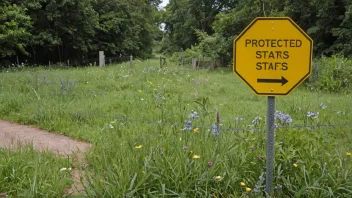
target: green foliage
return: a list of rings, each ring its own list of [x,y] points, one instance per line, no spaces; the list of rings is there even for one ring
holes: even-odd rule
[[[85,192],[87,197],[160,197],[164,196],[187,197],[260,197],[263,193],[256,194],[254,189],[259,179],[265,171],[266,150],[265,127],[267,101],[265,97],[256,96],[247,85],[227,69],[219,69],[212,72],[205,70],[192,70],[172,65],[159,69],[158,60],[151,60],[147,63],[136,60],[131,71],[128,63],[107,67],[94,67],[65,70],[36,68],[21,71],[3,70],[0,74],[0,118],[34,125],[73,137],[88,140],[94,144],[93,151],[87,154],[88,164],[86,168],[88,184]],[[293,122],[281,124],[277,119],[275,124],[288,127],[275,129],[275,158],[274,185],[281,185],[274,192],[275,197],[348,197],[352,192],[351,180],[352,158],[345,153],[351,151],[351,126],[324,127],[315,124],[340,124],[351,123],[351,94],[327,94],[299,88],[288,96],[277,98],[276,109],[292,116]],[[216,121],[215,116],[218,109],[220,120],[220,136],[215,138],[209,129]],[[76,82],[69,92],[62,92],[62,86],[58,76]],[[43,171],[49,176],[53,175],[56,165],[49,169],[44,165]],[[184,130],[184,123],[189,120],[193,121],[190,131]],[[307,117],[307,112],[320,112],[317,118]],[[198,112],[199,118],[192,119],[187,116],[193,111]],[[322,59],[335,64],[344,59]],[[244,187],[239,186],[243,181],[252,191],[247,193]],[[260,115],[259,124],[253,124],[252,119]],[[265,182],[258,186],[258,190],[263,191]],[[37,71],[40,84],[36,87],[36,79]],[[244,128],[242,130],[224,130],[229,128]],[[259,131],[251,130],[250,127],[259,127]],[[216,180],[217,175],[221,177],[220,181]],[[20,159],[28,160],[24,155]],[[195,160],[194,155],[201,156]]]
[[[214,34],[210,37],[207,33],[203,32],[197,30],[196,32],[198,37],[199,42],[200,41],[199,45],[198,45],[202,55],[206,57],[208,57],[214,59],[212,60],[221,58],[223,56],[230,55],[225,53],[229,45],[232,45],[231,41],[223,37],[219,34]]]
[[[333,35],[337,37],[336,43],[334,44],[333,49],[335,49],[335,51],[350,57],[352,57],[352,33],[351,35],[352,29],[352,3],[351,1],[347,1],[346,6],[346,10],[344,19],[338,27],[332,29],[332,31]]]
[[[334,56],[331,58],[323,57],[315,62],[313,66],[313,74],[305,84],[309,88],[313,90],[319,91],[332,92],[338,92],[349,93],[352,86],[352,61],[347,59],[343,57]]]
[[[63,62],[68,59],[72,61],[91,58],[92,57],[97,58],[97,51],[104,50],[106,56],[132,55],[135,57],[145,57],[151,55],[154,39],[161,39],[161,30],[157,27],[161,23],[160,15],[156,9],[159,0],[148,1],[138,0],[84,0],[80,1],[74,0],[51,0],[53,1],[39,0],[29,1],[13,1],[6,3],[0,3],[0,43],[3,46],[0,52],[0,56],[10,59],[15,55],[19,56],[20,61],[28,60],[35,63]]]
[[[31,22],[30,17],[26,15],[26,9],[18,6],[16,4],[10,5],[5,4],[0,2],[0,47],[1,45],[0,52],[0,58],[14,55],[18,52],[25,53],[23,54],[28,54],[25,48],[27,44],[27,41],[30,35],[29,29],[31,26]]]
[[[305,31],[310,35],[314,41],[314,56],[319,57],[323,55],[330,56],[333,54],[339,54],[347,57],[352,55],[351,44],[352,40],[351,35],[351,1],[345,0],[321,0],[309,1],[299,0],[295,1],[287,0],[254,0],[250,1],[246,0],[232,1],[212,1],[210,2],[214,3],[212,12],[208,12],[207,6],[210,1],[207,0],[189,2],[185,0],[180,1],[171,1],[166,10],[167,14],[165,19],[167,26],[167,35],[164,42],[167,46],[174,46],[173,48],[167,47],[170,54],[170,50],[179,51],[194,45],[201,45],[208,46],[211,40],[200,40],[199,37],[195,37],[197,29],[206,33],[211,37],[219,38],[223,37],[226,42],[231,42],[255,17],[262,16],[289,16]],[[208,48],[207,54],[217,54],[219,50],[227,51],[220,56],[230,62],[233,45],[228,44],[219,49],[219,47]],[[182,10],[174,9],[180,2],[182,3]],[[200,11],[192,11],[193,7],[197,7]],[[221,40],[214,39],[221,43]],[[201,21],[207,21],[202,24]]]
[[[215,33],[211,27],[216,15],[222,10],[227,8],[232,3],[227,0],[213,1],[215,0],[170,0],[169,4],[166,6],[165,21],[165,30],[169,36],[168,39],[170,40],[163,45],[162,49],[169,49],[171,44],[174,51],[182,51],[192,46],[199,42],[197,39],[196,29],[202,31],[208,34]]]

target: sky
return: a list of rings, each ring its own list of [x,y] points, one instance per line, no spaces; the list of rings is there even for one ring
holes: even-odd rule
[[[160,7],[162,7],[166,6],[169,2],[169,0],[162,0],[162,4],[161,2]]]

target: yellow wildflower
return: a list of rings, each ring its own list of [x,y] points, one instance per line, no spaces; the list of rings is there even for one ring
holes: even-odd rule
[[[292,165],[297,168],[299,166],[295,163]]]
[[[138,149],[142,148],[142,145],[138,145],[140,146],[136,146],[135,148]]]
[[[195,128],[194,131],[195,133],[199,132],[199,128]]]
[[[251,190],[252,189],[247,187],[246,190],[246,192],[250,192]]]
[[[142,90],[138,90],[138,92],[142,92]]]
[[[243,187],[247,185],[243,182],[240,182],[240,185]]]
[[[199,159],[201,157],[197,155],[195,155],[194,154],[193,159]]]
[[[352,155],[351,154],[350,152],[346,152],[346,156],[348,157]]]
[[[222,179],[222,177],[220,176],[216,176],[215,179],[217,181],[221,181]]]

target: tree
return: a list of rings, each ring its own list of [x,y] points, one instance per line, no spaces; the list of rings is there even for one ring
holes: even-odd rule
[[[30,29],[31,25],[30,17],[25,14],[26,9],[20,7],[15,4],[11,5],[4,4],[4,3],[0,4],[0,47],[1,45],[0,52],[0,57],[8,57],[16,54],[20,52],[24,54],[28,54],[25,48],[28,42],[26,42],[31,34],[27,31]]]
[[[352,2],[350,1],[346,1],[346,11],[343,19],[341,23],[338,27],[332,29],[333,35],[333,36],[337,37],[336,41],[332,47],[335,51],[340,53],[343,55],[347,56],[352,57]]]

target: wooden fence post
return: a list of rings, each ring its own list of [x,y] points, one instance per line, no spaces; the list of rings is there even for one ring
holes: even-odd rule
[[[99,51],[99,67],[101,67],[105,65],[105,62],[104,51]]]
[[[192,69],[195,70],[196,68],[197,59],[196,58],[192,58]]]
[[[130,55],[130,69],[132,69],[133,61],[133,57],[134,56]]]

